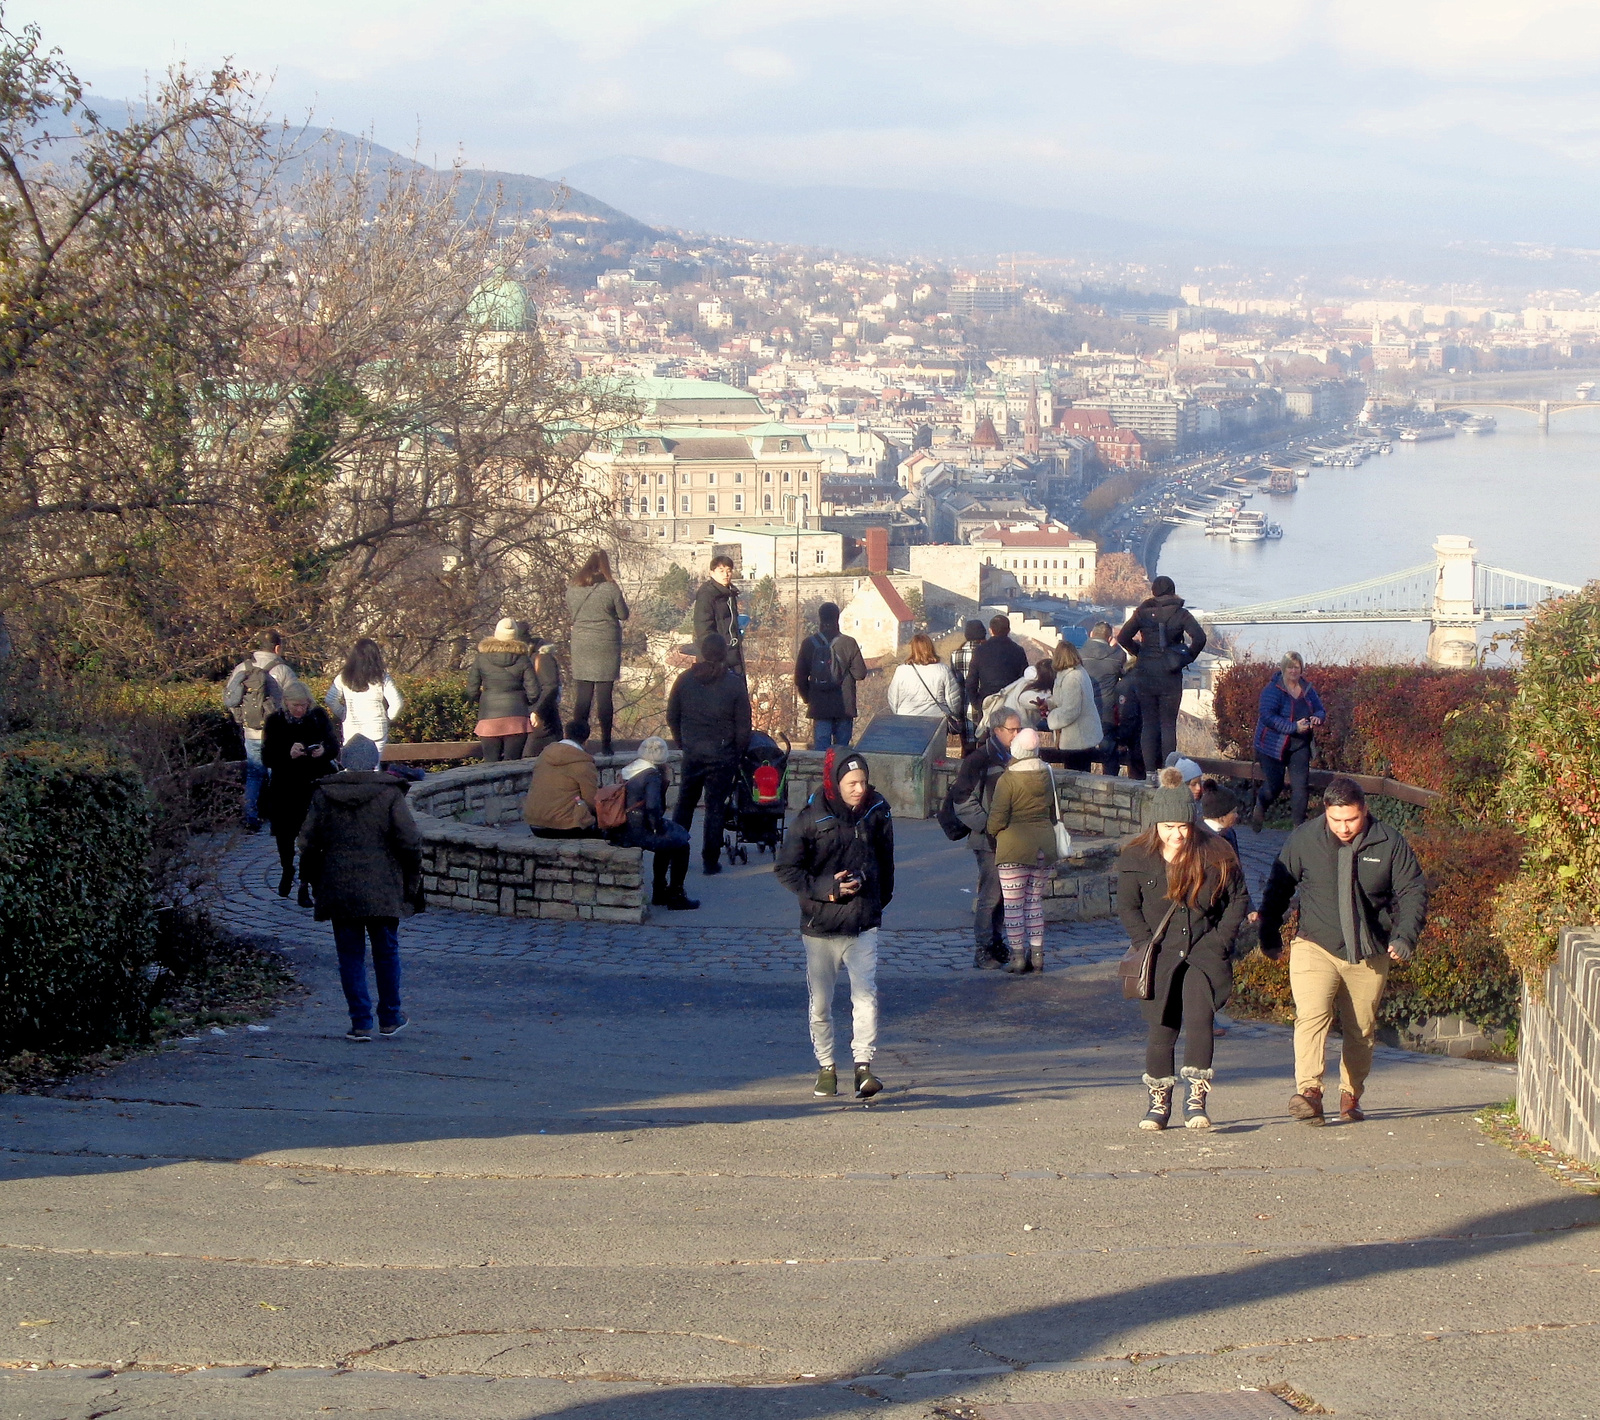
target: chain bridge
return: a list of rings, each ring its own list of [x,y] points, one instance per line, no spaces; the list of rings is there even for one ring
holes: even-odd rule
[[[1442,534],[1434,545],[1436,561],[1335,588],[1199,614],[1214,626],[1239,625],[1369,622],[1426,622],[1432,626],[1427,652],[1432,663],[1440,665],[1471,665],[1476,659],[1476,626],[1482,622],[1520,620],[1544,601],[1579,591],[1578,586],[1480,563],[1470,537]]]

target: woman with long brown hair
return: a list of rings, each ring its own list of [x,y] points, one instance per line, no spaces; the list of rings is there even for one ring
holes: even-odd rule
[[[1229,845],[1194,821],[1194,803],[1177,769],[1163,769],[1146,811],[1147,829],[1125,846],[1118,858],[1118,915],[1136,948],[1155,941],[1152,997],[1141,1004],[1148,1027],[1144,1081],[1150,1103],[1140,1128],[1161,1131],[1169,1122],[1178,1075],[1174,1071],[1177,1039],[1186,1036],[1181,1076],[1190,1086],[1183,1119],[1187,1128],[1210,1128],[1207,1098],[1213,1082],[1214,1014],[1231,995],[1233,946],[1251,904],[1237,859]]]
[[[952,733],[959,733],[961,710],[961,689],[951,669],[941,663],[933,639],[920,631],[913,636],[907,660],[896,669],[887,692],[887,702],[891,713],[898,715],[947,718]]]
[[[1095,687],[1073,642],[1063,639],[1054,650],[1051,661],[1055,676],[1046,701],[1048,709],[1047,727],[1056,734],[1056,748],[1062,752],[1065,767],[1076,772],[1090,772],[1103,733],[1095,698]]]
[[[575,685],[574,721],[590,722],[592,707],[600,728],[601,754],[612,754],[613,708],[613,685],[620,676],[622,625],[630,616],[628,605],[614,577],[606,551],[597,548],[574,576],[566,594],[571,618],[571,672]]]

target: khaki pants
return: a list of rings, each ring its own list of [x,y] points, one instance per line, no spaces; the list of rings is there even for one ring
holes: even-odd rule
[[[1378,1009],[1392,960],[1384,953],[1355,965],[1308,939],[1296,937],[1291,943],[1289,974],[1295,1009],[1294,1041],[1297,1091],[1322,1088],[1326,1039],[1337,1015],[1343,1035],[1340,1077],[1342,1090],[1359,1098],[1371,1067]]]

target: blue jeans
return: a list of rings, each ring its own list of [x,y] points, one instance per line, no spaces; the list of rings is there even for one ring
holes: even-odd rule
[[[263,740],[245,735],[244,742],[246,756],[243,812],[246,822],[254,824],[259,821],[259,803],[262,791],[269,779],[269,772],[262,760]]]
[[[814,735],[813,750],[824,751],[833,746],[846,747],[851,744],[853,720],[848,718],[835,719],[819,718],[813,722]]]
[[[366,945],[369,937],[378,992],[377,1024],[380,1028],[398,1024],[402,1014],[400,993],[401,971],[398,953],[398,920],[393,918],[334,919],[333,924],[341,982],[349,1009],[353,1028],[371,1030],[374,1024],[372,1002],[366,978]]]

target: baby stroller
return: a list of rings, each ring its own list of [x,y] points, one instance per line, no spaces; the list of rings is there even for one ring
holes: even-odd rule
[[[787,804],[787,762],[791,745],[786,736],[782,748],[766,733],[754,732],[739,765],[733,791],[734,801],[724,827],[724,847],[729,863],[747,863],[749,844],[774,854],[783,837]]]

